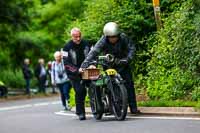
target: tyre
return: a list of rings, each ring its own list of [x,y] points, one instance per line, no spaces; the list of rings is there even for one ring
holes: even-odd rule
[[[90,100],[90,104],[93,115],[96,120],[100,120],[102,117],[103,113],[103,109],[100,99],[101,101],[101,99],[100,95],[96,95],[101,93],[97,92],[99,89],[98,90],[94,83],[91,83],[91,84],[88,91],[89,96]]]
[[[127,114],[128,100],[127,91],[124,85],[125,84],[122,84],[118,82],[116,82],[117,78],[116,80],[112,82],[113,90],[113,94],[111,94],[112,106],[113,112],[117,120],[123,120],[125,119]]]

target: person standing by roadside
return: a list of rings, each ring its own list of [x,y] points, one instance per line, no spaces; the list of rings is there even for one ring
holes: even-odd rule
[[[72,85],[75,90],[75,94],[76,112],[77,116],[78,114],[79,120],[84,120],[86,119],[85,114],[85,101],[86,93],[85,82],[82,82],[78,69],[80,68],[81,64],[84,60],[88,53],[90,49],[89,44],[87,41],[82,39],[81,36],[81,32],[79,28],[73,28],[71,31],[71,37],[72,39],[64,46],[63,53],[63,57],[65,66],[67,73],[67,74],[72,83]]]
[[[52,80],[51,76],[52,68],[52,62],[50,61],[48,61],[47,68],[47,73],[49,82],[48,83],[49,87],[53,88],[52,89],[52,94],[56,94],[56,85],[55,87],[52,83],[51,85]]]
[[[46,82],[47,74],[44,64],[45,63],[43,58],[41,58],[38,60],[38,64],[35,69],[35,75],[38,81],[39,92],[41,92],[45,94],[46,92]]]
[[[23,74],[26,84],[26,94],[29,95],[30,95],[30,83],[32,76],[32,72],[29,66],[30,65],[30,61],[27,57],[26,60],[25,58],[22,66],[22,70]]]
[[[53,86],[57,86],[59,88],[62,104],[64,106],[64,110],[69,110],[72,108],[69,106],[70,102],[69,104],[70,95],[69,95],[71,87],[71,84],[69,80],[65,71],[64,64],[62,60],[62,56],[60,51],[56,51],[54,54],[55,61],[52,62],[52,66],[51,77],[52,80],[51,81]]]

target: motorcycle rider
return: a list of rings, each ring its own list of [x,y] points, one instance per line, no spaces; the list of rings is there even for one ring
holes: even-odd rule
[[[140,113],[140,112],[137,108],[136,98],[134,84],[132,76],[131,68],[130,63],[135,53],[135,46],[133,42],[123,33],[121,33],[118,24],[114,22],[109,22],[104,26],[103,31],[104,34],[89,53],[86,58],[83,62],[80,69],[79,70],[81,73],[87,66],[88,68],[88,62],[91,62],[97,55],[101,53],[106,54],[110,54],[114,55],[115,59],[115,64],[113,68],[115,68],[120,74],[125,81],[125,86],[127,89],[128,97],[128,101],[131,113],[134,114]],[[91,68],[96,66],[89,66]]]

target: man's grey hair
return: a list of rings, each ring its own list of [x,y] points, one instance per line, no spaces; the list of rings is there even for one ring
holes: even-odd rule
[[[29,58],[25,58],[24,61],[24,63],[30,63],[30,59]]]
[[[76,27],[74,27],[73,29],[72,27],[70,34],[71,32],[71,36],[76,32],[80,32],[81,33],[80,29]]]

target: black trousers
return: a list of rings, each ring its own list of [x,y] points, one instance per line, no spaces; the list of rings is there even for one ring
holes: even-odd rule
[[[25,79],[26,83],[26,94],[30,95],[30,79]]]
[[[81,80],[71,80],[72,85],[75,90],[75,97],[76,109],[76,113],[77,115],[84,114],[85,114],[85,104],[86,90],[85,83],[82,83]]]
[[[132,73],[130,68],[128,68],[118,71],[123,79],[124,81],[125,79],[125,86],[127,90],[128,98],[128,100],[129,106],[132,111],[136,111],[137,109],[136,95],[134,86],[134,82],[132,77]]]
[[[46,80],[46,75],[39,77],[38,81],[39,91],[40,92],[46,93],[46,84],[45,86]]]

